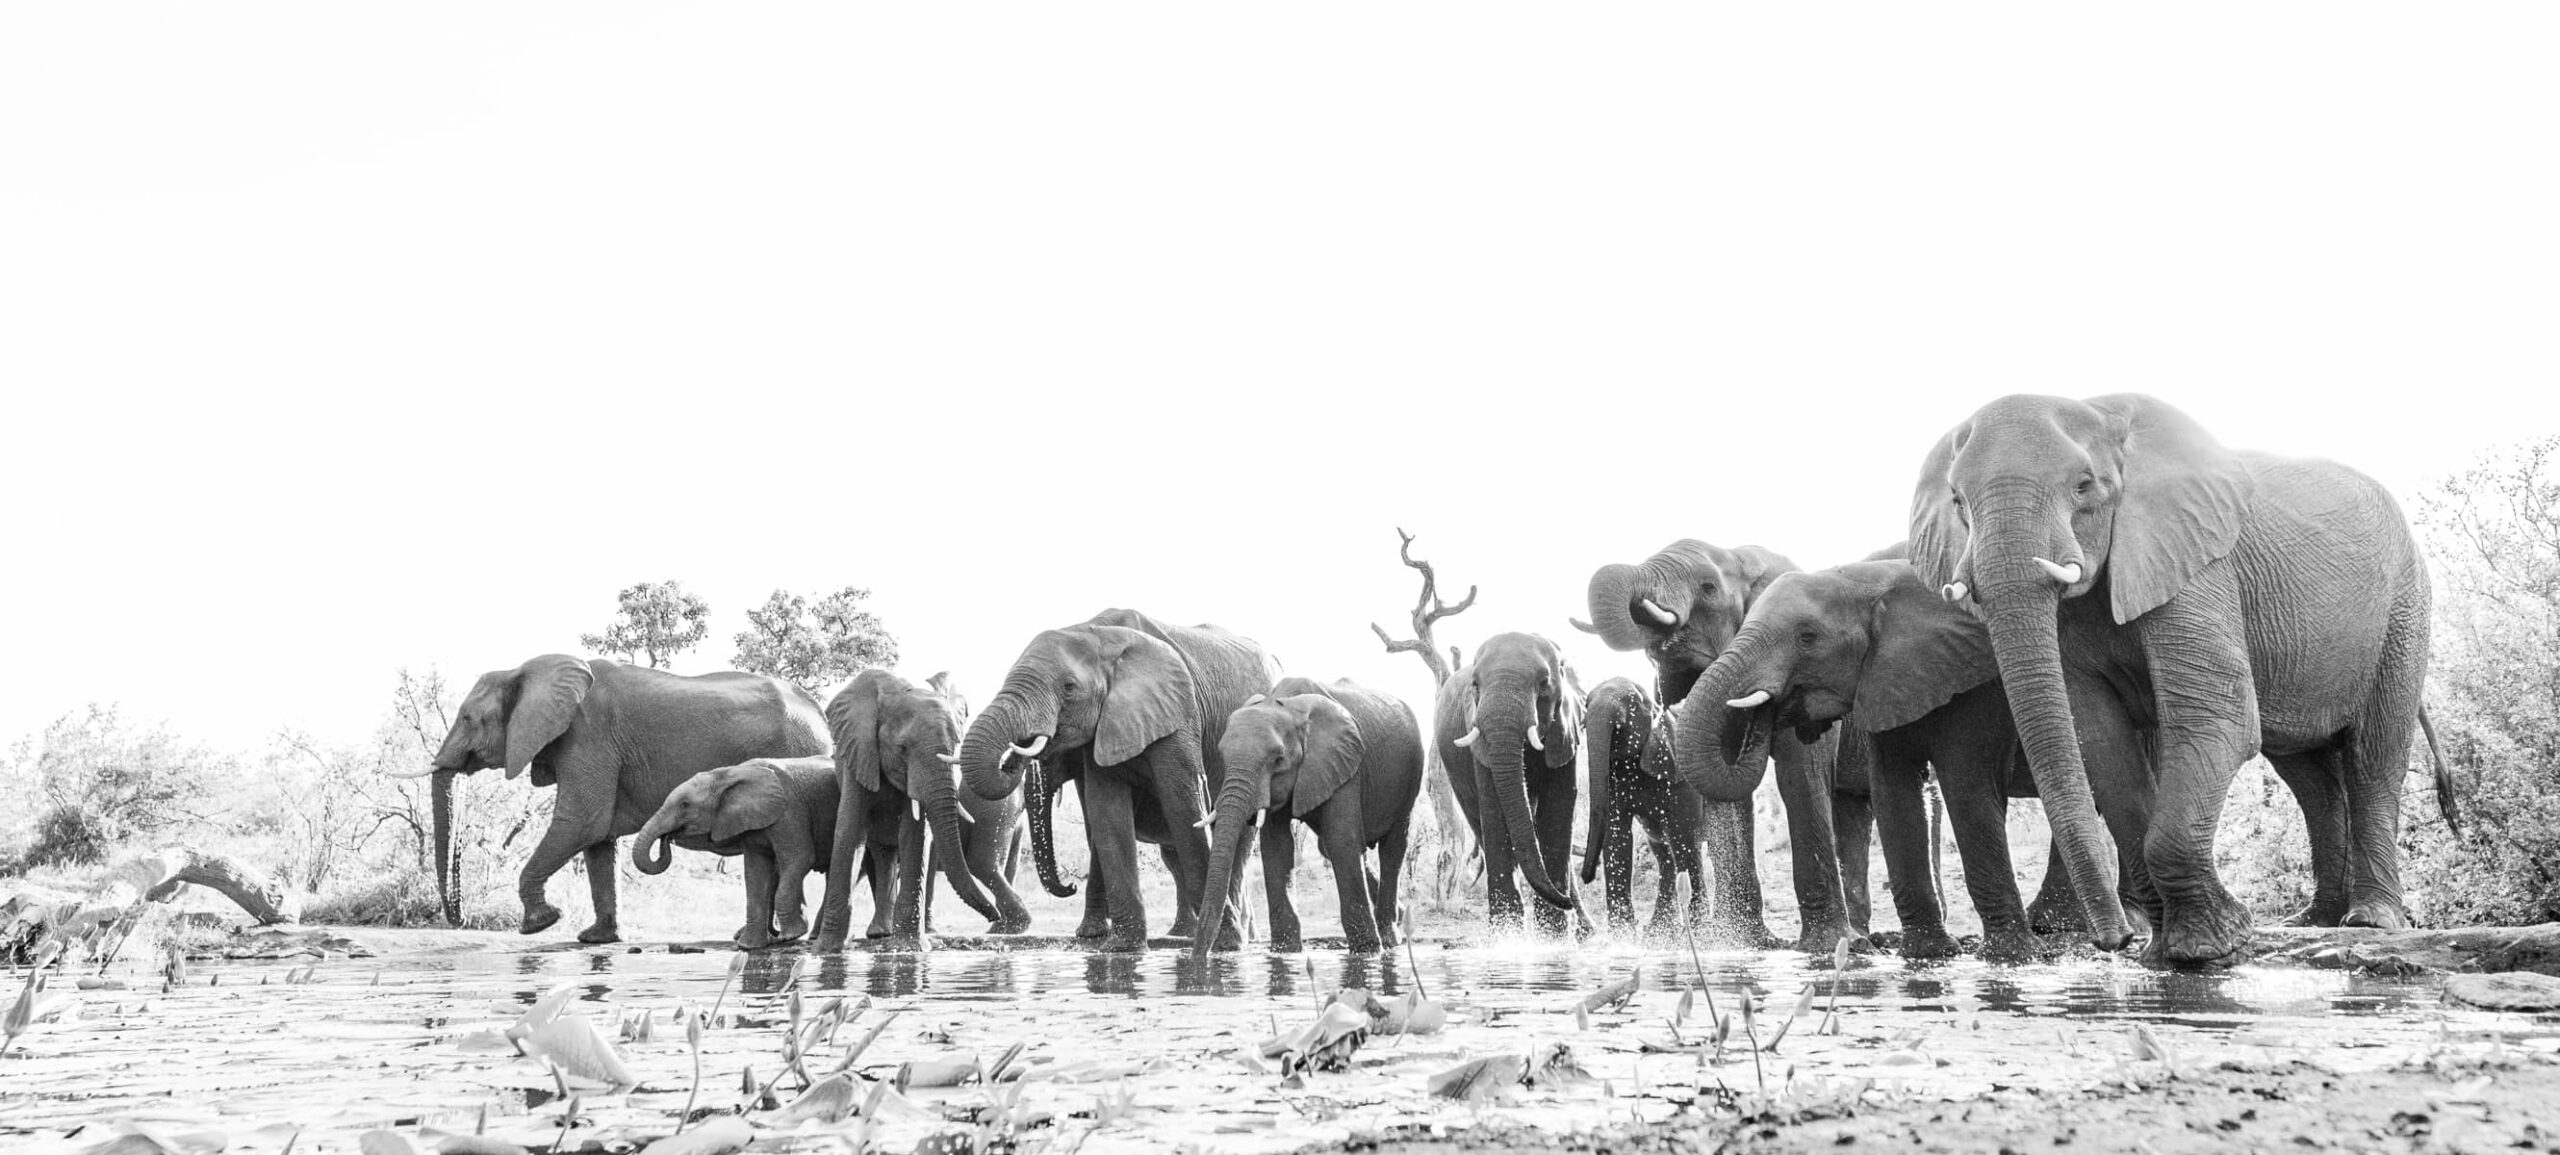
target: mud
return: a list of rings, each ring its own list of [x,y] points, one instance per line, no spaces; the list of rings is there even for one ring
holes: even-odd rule
[[[1883,1143],[1929,1150],[2467,1149],[2560,1142],[2560,1016],[2482,1011],[2445,1000],[2439,976],[2260,962],[2217,974],[2163,974],[2094,955],[2023,968],[1858,958],[1842,976],[1789,951],[1704,954],[1705,990],[1682,997],[1695,971],[1687,950],[1596,942],[1570,947],[1441,933],[1392,956],[1245,953],[1196,962],[1169,948],[1138,956],[1093,954],[1066,940],[945,940],[928,950],[875,949],[809,958],[790,948],[741,957],[715,942],[585,947],[466,932],[385,933],[333,929],[240,940],[252,958],[195,960],[167,991],[158,958],[127,959],[79,990],[76,972],[55,977],[38,1007],[51,1013],[0,1058],[0,1148],[37,1152],[90,1150],[137,1129],[176,1149],[354,1151],[366,1131],[396,1130],[428,1150],[455,1132],[537,1149],[631,1150],[671,1133],[692,1099],[697,1116],[738,1110],[744,1069],[788,1103],[801,1081],[780,1074],[793,991],[806,1017],[840,996],[861,1010],[811,1057],[818,1074],[885,1020],[854,1070],[889,1083],[871,1119],[769,1126],[775,1111],[753,1110],[757,1151],[912,1150],[935,1135],[1021,1150],[1398,1150],[1443,1146],[1583,1150],[1851,1148]],[[574,1119],[551,1071],[504,1044],[502,1032],[548,991],[566,987],[568,1008],[613,1040],[637,1087],[576,1090]],[[1434,1034],[1372,1035],[1291,1076],[1262,1043],[1316,1023],[1321,1005],[1347,985],[1391,1001],[1412,992],[1446,1008],[1448,1024]],[[1466,1102],[1433,1096],[1435,1077],[1483,1058],[1513,1063]],[[713,1007],[697,1094],[679,1011]],[[999,1086],[930,1086],[949,1071],[991,1066],[1022,1043]],[[1633,976],[1624,1002],[1585,1005]],[[1705,993],[1730,1026],[1720,1050]],[[1810,987],[1811,1011],[1789,1021]]]

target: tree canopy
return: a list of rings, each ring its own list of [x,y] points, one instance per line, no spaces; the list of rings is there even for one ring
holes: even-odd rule
[[[748,611],[749,628],[736,635],[738,649],[732,660],[737,669],[780,677],[814,693],[868,667],[894,665],[898,659],[898,643],[877,616],[860,607],[871,591],[849,586],[812,600],[777,588],[760,607]]]
[[[674,657],[699,645],[708,634],[709,605],[700,597],[684,590],[677,581],[635,584],[619,592],[619,618],[600,633],[581,634],[580,643],[594,653],[656,668],[666,668]]]

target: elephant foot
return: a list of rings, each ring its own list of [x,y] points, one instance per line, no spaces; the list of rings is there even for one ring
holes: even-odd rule
[[[742,930],[734,935],[732,939],[733,944],[744,950],[758,950],[772,945],[774,941],[770,931],[753,933]]]
[[[557,923],[561,916],[561,911],[544,903],[537,902],[526,906],[519,930],[519,934],[528,935],[540,933]]]
[[[875,923],[866,927],[865,934],[866,939],[884,939],[893,937],[893,929],[886,924]]]
[[[1073,935],[1079,939],[1102,939],[1110,933],[1107,919],[1099,917],[1089,917],[1080,922]]]
[[[1145,953],[1151,948],[1144,934],[1130,935],[1115,932],[1101,937],[1097,950],[1108,953]]]
[[[1346,934],[1346,948],[1348,952],[1359,954],[1377,954],[1393,944],[1385,942],[1382,935],[1362,935]]]
[[[1003,916],[992,922],[987,933],[997,935],[1017,935],[1027,932],[1031,924],[1031,917],[1026,913]]]
[[[1901,957],[1912,960],[1932,960],[1953,957],[1961,953],[1959,943],[1941,927],[1912,928],[1907,926],[1899,934],[1898,950]]]
[[[2282,925],[2294,927],[2331,927],[2340,925],[2349,915],[2349,908],[2341,902],[2324,902],[2316,899],[2284,921]]]
[[[1986,932],[1981,942],[1980,953],[1984,961],[2005,964],[2020,964],[2036,962],[2048,952],[2041,940],[2030,931],[2012,929]]]
[[[2251,926],[2247,911],[2227,897],[2216,898],[2170,909],[2164,926],[2148,942],[2141,959],[2145,966],[2187,968],[2225,967],[2237,962],[2250,937]]]
[[[1700,930],[1701,944],[1711,949],[1728,950],[1760,950],[1774,948],[1782,942],[1760,921],[1709,920]]]
[[[1234,922],[1230,921],[1221,927],[1212,944],[1213,950],[1230,951],[1241,949],[1243,942],[1240,930]],[[1294,930],[1288,932],[1285,941],[1290,944],[1284,948],[1277,945],[1282,939],[1279,932],[1275,929],[1274,939],[1275,949],[1298,950],[1299,937]]]
[[[2396,900],[2370,899],[2358,902],[2349,907],[2343,919],[2343,926],[2370,927],[2388,930],[2404,930],[2410,928],[2412,923],[2404,906]]]
[[[1844,921],[1805,926],[1792,948],[1811,955],[1829,956],[1843,939],[1851,940],[1851,951],[1862,952],[1870,949],[1863,937],[1855,934]]]
[[[619,942],[618,928],[613,921],[599,920],[578,933],[577,941],[587,944],[606,944]]]
[[[823,932],[812,941],[811,946],[814,951],[827,953],[840,952],[844,947],[846,939],[841,933],[831,934]]]
[[[1299,936],[1293,935],[1286,936],[1274,935],[1267,945],[1273,953],[1301,953],[1304,949],[1303,940]],[[1238,949],[1238,945],[1221,942],[1214,945],[1213,949],[1220,951],[1230,951]]]
[[[778,929],[778,941],[797,941],[807,936],[809,926],[803,917],[787,917],[782,920]]]

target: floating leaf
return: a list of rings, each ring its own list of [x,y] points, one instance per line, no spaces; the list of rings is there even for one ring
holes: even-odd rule
[[[1583,1011],[1597,1011],[1622,1006],[1632,998],[1639,988],[1640,972],[1631,972],[1627,978],[1603,987],[1582,999],[1576,1006]]]
[[[735,1116],[723,1116],[705,1122],[684,1133],[657,1140],[641,1150],[641,1155],[727,1155],[745,1149],[755,1138],[754,1130],[747,1122]]]
[[[954,1054],[933,1059],[915,1060],[900,1064],[894,1080],[895,1086],[901,1091],[918,1087],[929,1088],[959,1086],[978,1079],[983,1069],[975,1056]]]
[[[821,1079],[791,1103],[765,1119],[768,1124],[778,1126],[808,1120],[830,1123],[840,1122],[853,1113],[861,1088],[854,1075],[836,1074]]]
[[[1348,1067],[1350,1057],[1368,1035],[1370,1018],[1364,1011],[1340,1002],[1329,1002],[1313,1023],[1287,1035],[1268,1040],[1263,1047],[1264,1056],[1280,1058],[1283,1077],[1303,1071],[1335,1071]]]
[[[572,1014],[559,1017],[531,1032],[523,1041],[528,1054],[552,1061],[566,1077],[618,1091],[628,1090],[638,1084],[612,1044],[585,1016]]]
[[[1520,1083],[1527,1070],[1523,1056],[1507,1054],[1476,1059],[1431,1076],[1427,1083],[1428,1092],[1436,1097],[1465,1101],[1488,1101]]]
[[[1537,1049],[1528,1063],[1521,1081],[1531,1087],[1560,1088],[1593,1085],[1599,1081],[1581,1067],[1568,1046],[1561,1043],[1549,1043]]]
[[[359,1137],[358,1148],[362,1155],[422,1155],[409,1137],[401,1133],[385,1130],[373,1130],[365,1133]]]
[[[438,1155],[525,1155],[526,1149],[523,1145],[482,1135],[471,1135],[429,1130],[422,1131],[420,1138],[431,1144]]]

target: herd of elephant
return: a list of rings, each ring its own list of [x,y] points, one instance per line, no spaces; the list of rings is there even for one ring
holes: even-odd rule
[[[1301,824],[1332,868],[1349,947],[1391,946],[1409,821],[1433,765],[1481,847],[1490,916],[1559,935],[1578,900],[1567,876],[1577,793],[1591,793],[1581,881],[1603,876],[1611,921],[1633,922],[1634,827],[1643,826],[1662,884],[1652,923],[1685,921],[1725,944],[1777,945],[1762,920],[1749,799],[1772,764],[1787,818],[1803,951],[1866,936],[1869,831],[1881,847],[1906,957],[1956,954],[1939,902],[1922,781],[1935,776],[1989,959],[2038,958],[2065,933],[2169,967],[2226,963],[2244,946],[2251,920],[2215,872],[2214,833],[2232,774],[2263,753],[2302,806],[2315,876],[2298,924],[2406,927],[2398,870],[2401,783],[2423,715],[2430,607],[2425,565],[2398,505],[2368,476],[2328,461],[2233,451],[2163,401],[2122,393],[2082,400],[2016,394],[1985,405],[1926,451],[1905,541],[1855,562],[1808,572],[1771,550],[1682,539],[1639,563],[1600,566],[1576,627],[1652,661],[1653,687],[1617,678],[1584,692],[1554,642],[1524,631],[1492,636],[1439,687],[1429,739],[1401,699],[1353,684],[1286,677],[1260,644],[1212,625],[1176,626],[1120,608],[1036,636],[975,714],[939,674],[924,684],[866,670],[825,704],[777,679],[734,672],[692,676],[551,654],[479,679],[430,768],[440,892],[448,918],[460,919],[449,804],[454,776],[496,766],[560,789],[552,822],[520,876],[526,934],[556,922],[545,881],[582,853],[597,915],[582,941],[615,940],[615,839],[630,834],[641,870],[664,870],[672,846],[747,857],[747,947],[800,937],[840,948],[858,875],[871,879],[874,935],[914,933],[934,874],[1000,934],[1024,932],[1031,918],[1009,882],[1025,824],[1044,888],[1074,896],[1057,865],[1049,811],[1066,783],[1079,790],[1089,850],[1080,934],[1113,951],[1146,948],[1138,843],[1155,843],[1176,884],[1174,934],[1202,952],[1238,944],[1233,899],[1250,832],[1259,840],[1274,948],[1302,944],[1288,884]],[[2024,902],[2007,852],[2007,799],[2040,797],[2053,833],[2041,894]],[[827,875],[816,927],[801,912],[809,871]],[[2447,822],[2457,814],[2440,757],[2434,779]]]

